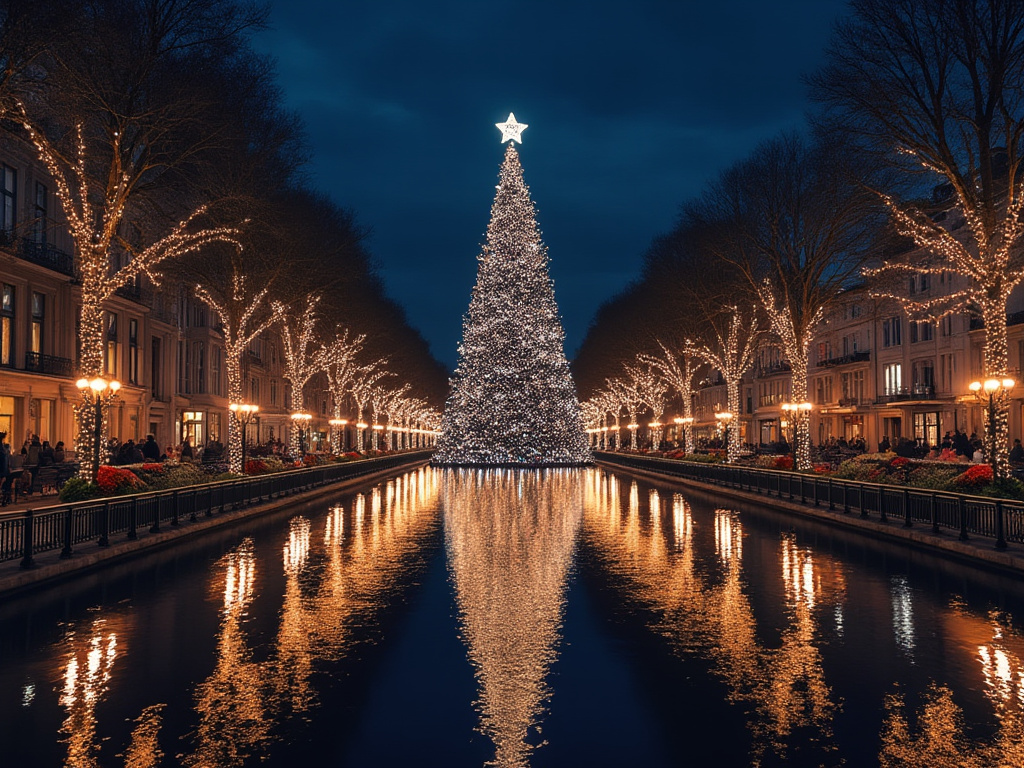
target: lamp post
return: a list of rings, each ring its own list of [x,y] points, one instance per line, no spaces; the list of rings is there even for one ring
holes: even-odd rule
[[[103,411],[116,397],[121,385],[119,381],[106,379],[102,377],[96,377],[92,379],[81,378],[76,383],[84,402],[86,406],[94,409],[93,418],[92,462],[90,470],[90,480],[95,483],[100,465],[100,445],[102,438]]]
[[[792,427],[792,443],[791,448],[793,460],[793,470],[798,469],[801,463],[798,458],[797,443],[799,439],[800,427],[805,424],[813,407],[812,403],[806,401],[797,403],[784,402],[781,406],[782,410],[790,416],[789,420]],[[805,445],[807,464],[810,465],[810,433],[807,429],[807,445]]]
[[[681,426],[683,430],[684,450],[687,454],[693,453],[692,436],[692,426],[695,420],[693,416],[689,417],[674,417],[674,423]]]
[[[300,458],[304,457],[306,450],[306,429],[312,418],[311,414],[304,412],[295,412],[291,414],[292,420],[299,432],[299,442]]]
[[[997,455],[998,442],[997,427],[997,419],[1006,417],[1000,412],[998,401],[1012,391],[1016,384],[1015,379],[1007,377],[972,381],[969,385],[969,389],[979,402],[985,405],[987,409],[987,446],[988,462],[992,468],[994,479],[1000,479],[1008,476],[1008,462],[1004,460],[1002,456]]]
[[[229,404],[229,409],[238,420],[241,426],[241,473],[245,475],[247,444],[247,428],[249,424],[257,414],[259,410],[259,406],[246,403],[239,403],[233,402]]]
[[[729,429],[729,425],[733,417],[733,413],[726,411],[722,411],[714,414],[722,430],[724,443],[726,447],[726,461],[731,462],[734,457],[730,455]]]
[[[339,432],[341,432],[343,427],[348,424],[348,419],[332,418],[328,422],[331,427],[331,434],[332,450],[337,453],[344,448],[341,444],[341,440],[338,439]]]

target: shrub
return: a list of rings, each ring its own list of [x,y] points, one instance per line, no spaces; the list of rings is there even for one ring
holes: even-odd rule
[[[258,475],[267,474],[269,471],[266,462],[260,459],[251,459],[246,462],[244,470],[245,475]]]
[[[957,474],[956,467],[929,465],[922,465],[913,469],[907,476],[907,483],[914,487],[936,490],[952,490],[952,483]]]
[[[72,477],[63,484],[59,493],[59,497],[61,501],[70,503],[95,498],[100,495],[100,490],[98,486],[92,482],[79,477]]]
[[[99,467],[96,480],[96,484],[103,493],[111,495],[119,495],[133,492],[145,487],[145,485],[134,472],[126,468],[104,465]]]
[[[194,464],[188,462],[180,464],[167,464],[162,474],[154,476],[151,485],[151,489],[162,490],[198,484],[207,482],[211,479],[202,468]]]

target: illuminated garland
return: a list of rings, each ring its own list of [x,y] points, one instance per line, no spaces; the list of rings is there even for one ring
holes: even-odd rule
[[[75,126],[76,142],[74,156],[66,157],[29,121],[24,104],[17,103],[21,123],[52,179],[73,240],[76,271],[81,290],[78,331],[78,376],[90,379],[102,375],[105,334],[103,309],[116,290],[129,284],[142,274],[155,283],[160,282],[156,269],[162,262],[197,250],[212,243],[232,243],[241,251],[237,227],[220,227],[190,231],[194,222],[206,213],[206,206],[201,206],[175,225],[168,234],[139,251],[121,235],[127,208],[144,169],[124,166],[121,148],[121,134],[117,130],[107,135],[111,142],[111,165],[106,187],[96,202],[86,167],[87,149],[81,123]],[[77,408],[76,451],[81,455],[92,455],[94,443],[94,410]],[[115,247],[131,255],[128,263],[115,270],[110,257]],[[107,426],[105,416],[100,439],[106,440]]]
[[[969,246],[914,206],[902,206],[892,197],[882,195],[899,233],[912,239],[916,246],[925,252],[927,261],[922,264],[894,261],[864,272],[869,276],[903,275],[948,273],[964,278],[965,288],[932,299],[912,300],[901,294],[881,291],[873,292],[873,296],[895,299],[911,314],[936,322],[946,315],[963,311],[965,305],[978,307],[984,324],[983,378],[1002,378],[1008,375],[1007,306],[1011,294],[1024,277],[1024,257],[1020,242],[1024,227],[1020,214],[1024,208],[1024,181],[1014,181],[1007,190],[1003,214],[994,222],[953,178],[909,148],[900,148],[901,152],[920,162],[922,166],[950,180],[955,198],[954,209],[962,215],[973,246]],[[986,419],[986,443],[997,446],[994,464],[998,477],[1008,475],[1008,420],[1009,396],[997,397],[994,435],[989,435],[989,425]]]
[[[642,354],[639,359],[659,371],[667,385],[675,390],[682,400],[682,418],[689,419],[683,423],[685,453],[692,454],[695,450],[692,421],[693,377],[700,365],[687,352],[678,353],[672,352],[665,343],[659,340],[659,345],[662,351],[661,356]]]
[[[328,387],[331,394],[333,420],[342,419],[342,406],[350,394],[350,385],[358,369],[355,362],[355,357],[361,350],[365,334],[349,339],[349,330],[346,329],[335,337],[333,341],[322,349],[321,353],[328,381]],[[341,453],[340,431],[336,425],[332,425],[330,432],[332,453]]]
[[[391,424],[391,413],[397,402],[411,387],[406,383],[399,389],[391,389],[379,385],[372,388],[370,396],[370,400],[372,411],[371,422],[374,427],[378,425],[386,427]],[[372,439],[372,448],[376,451],[379,447],[378,434],[380,430],[374,429]],[[381,415],[386,416],[383,425],[378,421]]]
[[[304,311],[296,317],[291,313],[290,308],[276,301],[271,304],[274,317],[280,327],[284,356],[284,374],[290,384],[290,391],[287,405],[290,413],[304,411],[304,385],[316,374],[325,370],[327,366],[324,348],[313,352],[314,334],[318,318],[316,312],[320,299],[319,295],[313,294],[308,297]],[[301,450],[300,441],[300,426],[294,423],[291,425],[289,447],[291,456],[298,456]]]
[[[198,284],[193,288],[197,298],[209,306],[221,323],[224,342],[228,403],[242,403],[244,399],[242,363],[246,348],[265,330],[273,323],[273,316],[269,315],[259,322],[254,322],[257,312],[261,309],[268,292],[267,286],[251,294],[246,288],[245,276],[240,273],[238,265],[234,265],[230,293],[214,296],[215,287],[208,288]],[[243,473],[241,425],[235,411],[228,410],[228,451],[229,471],[237,473]]]
[[[759,300],[768,317],[771,329],[777,335],[783,354],[791,366],[791,399],[795,404],[808,402],[808,379],[810,347],[813,333],[824,316],[824,307],[820,306],[798,327],[791,304],[779,300],[773,291],[770,281],[766,279],[758,288]],[[790,416],[794,423],[796,470],[810,470],[812,466],[811,455],[810,410],[797,409]]]
[[[619,437],[619,415],[624,409],[629,419],[628,425],[635,425],[630,428],[630,448],[636,450],[638,446],[636,440],[639,409],[643,404],[643,398],[634,379],[606,378],[606,387],[608,392],[614,399],[615,405],[614,409],[616,422],[616,432],[617,444]]]
[[[738,307],[730,307],[731,316],[725,337],[718,328],[713,328],[717,343],[714,348],[707,344],[699,344],[686,340],[686,353],[698,357],[720,372],[725,381],[727,390],[728,410],[733,416],[735,428],[728,429],[727,462],[733,462],[738,459],[741,451],[740,431],[738,423],[741,411],[740,388],[742,377],[752,366],[759,338],[757,318],[754,314],[746,325]]]
[[[364,417],[373,397],[375,385],[384,377],[394,375],[382,367],[387,363],[387,359],[381,359],[360,368],[354,374],[350,390],[357,407],[357,424],[365,424]],[[357,427],[357,450],[361,451],[365,449],[365,427]]]
[[[442,432],[434,458],[436,464],[498,465],[577,464],[589,462],[591,455],[580,415],[579,405],[564,349],[564,335],[549,274],[549,258],[537,224],[534,205],[524,179],[518,154],[511,143],[505,152],[484,245],[478,259],[477,278],[464,322],[458,362],[443,416]]]

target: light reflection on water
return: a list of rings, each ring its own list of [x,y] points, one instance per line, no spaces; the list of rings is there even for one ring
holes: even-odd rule
[[[587,567],[609,610],[592,623],[634,621],[665,655],[657,661],[709,679],[699,691],[728,701],[730,720],[715,737],[749,742],[749,765],[860,765],[847,759],[852,731],[875,763],[888,768],[1024,766],[1024,644],[1020,611],[973,607],[952,592],[928,591],[927,578],[869,567],[784,527],[772,529],[743,512],[709,505],[679,492],[597,470],[538,471],[421,469],[348,497],[343,505],[292,516],[274,536],[237,538],[205,571],[199,600],[215,627],[192,652],[211,659],[187,685],[188,712],[170,714],[174,697],[164,689],[151,691],[124,672],[135,656],[153,661],[139,635],[143,606],[115,604],[69,620],[49,652],[45,675],[27,671],[14,687],[14,708],[32,713],[56,704],[63,763],[70,768],[250,765],[272,757],[292,721],[330,731],[335,714],[322,707],[324,675],[332,675],[332,664],[350,660],[375,618],[390,605],[427,535],[443,523],[446,565],[465,656],[475,673],[474,723],[490,744],[491,765],[519,767],[543,761],[546,727],[559,706],[559,692],[579,683],[558,674],[561,658],[574,650],[565,623],[577,571]],[[116,719],[107,714],[121,698],[135,702]],[[626,668],[636,660],[615,656]]]
[[[494,766],[527,766],[530,755],[542,742],[535,736],[552,692],[546,676],[557,657],[566,588],[582,508],[583,474],[578,470],[446,470],[444,481],[444,522],[448,561],[460,614],[462,635],[479,684],[480,729],[495,743]]]

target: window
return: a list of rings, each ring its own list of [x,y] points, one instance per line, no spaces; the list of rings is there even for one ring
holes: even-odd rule
[[[863,401],[864,397],[864,391],[865,371],[861,370],[842,374],[841,378],[842,396],[845,404],[856,405]]]
[[[832,376],[817,378],[815,386],[815,402],[818,404],[828,404],[833,402],[832,395]]]
[[[947,392],[953,389],[957,367],[956,362],[956,356],[953,354],[940,355],[940,384],[942,389]]]
[[[205,343],[201,342],[193,342],[191,350],[191,359],[190,364],[191,376],[189,384],[189,393],[201,394],[206,392],[205,371]]]
[[[35,196],[33,208],[31,235],[33,242],[38,244],[45,245],[47,241],[48,231],[48,190],[45,185],[37,182],[35,185]]]
[[[902,367],[901,363],[893,363],[891,364],[886,364],[883,369],[884,381],[884,392],[886,396],[894,396],[900,393],[902,386]]]
[[[943,337],[948,337],[953,335],[953,315],[945,315],[940,321],[940,332]]]
[[[933,361],[928,360],[924,361],[918,361],[913,364],[913,395],[930,396],[934,390],[934,374]]]
[[[0,305],[0,365],[9,367],[14,366],[14,356],[15,352],[14,333],[15,287],[4,283],[2,289],[2,305]]]
[[[933,339],[933,327],[930,321],[914,321],[909,323],[910,339],[910,343],[929,341]]]
[[[846,356],[856,354],[858,350],[858,346],[857,333],[849,334],[843,337],[842,343],[843,347],[843,356]]]
[[[16,220],[16,199],[17,177],[14,169],[4,164],[0,164],[0,227],[3,240],[8,243],[13,241],[14,231]]]
[[[256,377],[250,379],[250,403],[259,404],[259,381]]]
[[[104,372],[109,375],[116,377],[118,376],[119,349],[118,328],[118,317],[116,313],[107,313],[106,344],[104,362]]]
[[[273,407],[277,405],[277,379],[271,379],[270,384],[270,403]]]
[[[883,321],[883,347],[889,347],[901,345],[901,319],[898,315]]]
[[[161,340],[157,337],[152,337],[151,344],[151,391],[153,398],[159,400],[162,394],[161,377]],[[150,430],[155,434],[157,430]]]
[[[222,348],[214,344],[212,349],[211,372],[212,393],[215,395],[221,395],[221,372]]]
[[[131,384],[139,384],[139,358],[138,335],[138,320],[132,318],[129,322],[128,355],[128,379]]]
[[[31,315],[30,346],[29,351],[36,354],[43,354],[43,350],[45,307],[45,295],[38,292],[33,292],[31,300]]]
[[[914,413],[913,417],[914,439],[921,438],[930,446],[936,446],[939,442],[939,416],[938,412]]]

